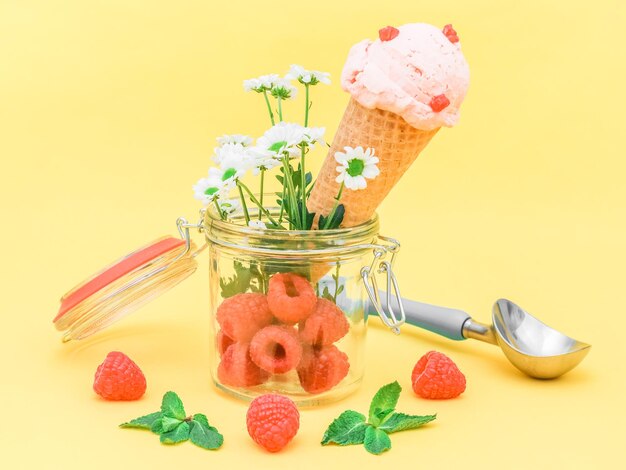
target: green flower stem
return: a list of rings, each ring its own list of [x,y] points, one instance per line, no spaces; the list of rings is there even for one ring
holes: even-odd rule
[[[287,162],[289,157],[283,157],[284,177],[287,183],[288,195],[290,199],[290,204],[291,212],[290,216],[297,229],[301,227],[300,221],[300,217],[297,208],[297,203],[295,195],[295,189],[293,185],[293,178],[291,165]]]
[[[282,99],[279,97],[277,97],[277,100],[278,114],[280,122],[284,121],[283,120],[282,111]]]
[[[305,105],[306,105],[305,112],[304,126],[307,127],[308,125],[309,107],[310,109],[309,102],[309,84],[305,84],[305,96],[306,94]]]
[[[274,115],[272,111],[271,105],[269,99],[267,95],[267,90],[264,90],[263,93],[264,97],[268,110],[272,126],[276,125],[275,124]]]
[[[281,224],[283,219],[285,210],[284,209],[284,203],[286,192],[286,182],[284,178],[283,179],[283,185],[281,199],[281,208],[279,216],[279,224]]]
[[[213,199],[215,200],[213,201],[217,210],[221,220],[226,220],[224,212],[223,212],[219,206],[218,200],[217,199]]]
[[[335,305],[337,302],[337,297],[339,289],[339,279],[340,267],[340,263],[338,260],[336,264],[335,279],[335,292],[333,298]]]
[[[263,207],[264,191],[264,181],[265,171],[267,170],[262,169],[261,171],[260,186],[260,205],[261,209]],[[259,220],[261,220],[262,216],[260,211],[259,210],[258,219]]]
[[[242,187],[242,183],[238,182],[237,180],[237,185],[239,192],[245,219],[246,221],[246,226],[248,226],[250,219],[247,206],[243,192]]]
[[[246,191],[248,194],[250,199],[254,204],[258,206],[260,213],[265,214],[269,221],[273,224],[278,226],[278,224],[274,218],[271,215],[268,210],[263,207],[261,202],[259,201],[245,184],[239,182],[239,187]]]
[[[342,182],[338,194],[335,199],[335,203],[325,222],[324,227],[322,227],[322,229],[326,229],[330,223],[332,219],[333,218],[339,204],[339,202],[345,186],[345,182]]]
[[[306,185],[305,162],[305,147],[303,146],[301,150],[301,157],[300,170],[301,182],[300,180],[301,188],[302,205],[301,212],[301,219],[303,226],[300,228],[305,229],[306,219],[307,221],[306,196]],[[307,88],[308,91],[308,85]]]
[[[301,182],[302,204],[302,210],[301,216],[303,223],[306,223],[307,212],[306,205],[307,194],[306,187],[306,181],[305,158],[305,150],[306,149],[302,148],[301,161]],[[305,111],[304,126],[307,127],[308,126],[310,105],[309,92],[310,84],[306,83],[305,86]]]

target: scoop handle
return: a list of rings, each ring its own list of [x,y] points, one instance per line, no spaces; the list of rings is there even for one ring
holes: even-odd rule
[[[422,328],[453,340],[462,340],[466,339],[463,333],[463,326],[467,320],[471,318],[469,314],[460,310],[428,304],[402,298],[403,305],[406,316],[406,323]],[[368,314],[376,315],[376,310],[370,302],[368,304]],[[384,298],[386,294],[381,293],[381,297]]]

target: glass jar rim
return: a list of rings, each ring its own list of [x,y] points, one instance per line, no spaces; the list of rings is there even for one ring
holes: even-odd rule
[[[285,230],[270,228],[251,227],[242,223],[245,219],[241,209],[232,214],[229,220],[222,220],[216,208],[209,205],[204,212],[204,230],[207,241],[232,248],[239,247],[249,251],[266,252],[272,252],[279,251],[283,254],[290,252],[302,254],[302,248],[289,245],[292,243],[310,244],[315,246],[315,250],[303,250],[312,253],[337,252],[339,247],[369,248],[379,233],[379,219],[376,213],[369,220],[356,226],[322,230]],[[249,207],[250,220],[255,220],[258,215],[258,210]],[[272,216],[278,216],[280,209],[275,206],[267,209]],[[282,243],[286,244],[279,248],[272,248]],[[268,198],[275,194],[266,194]]]
[[[325,236],[334,238],[339,237],[354,237],[374,235],[378,233],[379,225],[379,218],[377,212],[367,221],[355,226],[321,230],[283,230],[271,228],[264,228],[253,227],[222,220],[217,212],[216,208],[212,206],[208,206],[205,211],[205,224],[213,226],[220,231],[227,233],[231,232],[241,234],[262,234],[267,237],[278,239],[289,239],[295,236],[302,237],[310,237],[318,239]],[[243,219],[243,213],[236,211],[236,219]],[[270,213],[278,212],[275,207],[270,207]],[[258,213],[254,212],[255,217]]]

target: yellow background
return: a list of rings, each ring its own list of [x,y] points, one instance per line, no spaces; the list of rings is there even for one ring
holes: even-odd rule
[[[358,467],[609,468],[623,460],[625,380],[623,371],[625,231],[624,152],[624,2],[620,0],[574,1],[271,1],[58,1],[0,0],[0,126],[2,241],[1,467],[6,468],[350,468]],[[384,232],[404,242],[397,270],[407,297],[465,309],[480,320],[488,321],[492,302],[502,296],[515,300],[549,324],[594,346],[578,369],[556,381],[536,381],[519,374],[495,347],[472,341],[457,344],[411,328],[397,338],[372,319],[367,348],[367,377],[359,392],[339,404],[302,412],[300,433],[283,453],[271,456],[255,446],[244,431],[246,405],[220,395],[208,382],[207,259],[193,278],[92,341],[62,346],[52,324],[59,296],[76,282],[131,249],[165,233],[173,233],[177,216],[195,217],[198,206],[189,188],[206,171],[215,136],[237,132],[259,135],[268,123],[259,96],[242,92],[241,80],[265,73],[286,71],[291,62],[331,72],[334,85],[313,89],[312,125],[326,125],[331,137],[348,99],[337,82],[349,46],[365,37],[375,38],[379,27],[410,22],[454,23],[471,69],[471,85],[458,127],[441,131],[380,209]],[[404,388],[398,409],[411,413],[438,413],[437,421],[420,430],[392,435],[393,450],[377,458],[358,447],[321,447],[318,443],[327,424],[345,408],[365,411],[377,387],[398,379]],[[205,412],[227,439],[220,452],[205,452],[191,445],[164,447],[151,434],[117,429],[117,424],[157,408],[162,394],[170,388],[178,392],[191,412]],[[139,403],[106,403],[91,393],[93,372],[108,350],[125,350],[146,372],[150,390]],[[432,348],[450,355],[469,378],[467,392],[457,400],[438,402],[419,399],[410,390],[410,373],[415,360]],[[302,100],[287,108],[299,120]]]

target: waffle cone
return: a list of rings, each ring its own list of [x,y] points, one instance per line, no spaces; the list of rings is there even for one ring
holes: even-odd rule
[[[336,168],[338,164],[334,158],[335,152],[344,150],[344,146],[370,148],[375,149],[375,154],[379,159],[378,167],[381,172],[374,180],[367,180],[367,189],[355,191],[345,188],[339,202],[345,206],[345,215],[341,226],[347,227],[356,226],[369,220],[383,200],[440,128],[427,131],[413,128],[401,117],[391,112],[378,109],[367,109],[351,98],[320,172],[307,204],[309,211],[317,214],[328,215],[333,208],[340,184],[336,182],[337,173]]]

